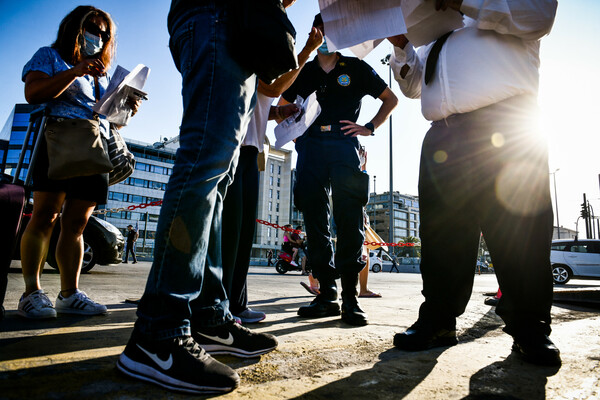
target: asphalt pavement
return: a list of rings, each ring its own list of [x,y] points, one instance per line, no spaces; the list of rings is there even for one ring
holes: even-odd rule
[[[563,362],[561,369],[541,368],[527,364],[511,351],[511,338],[502,332],[502,321],[494,314],[494,308],[484,304],[485,294],[495,292],[497,284],[494,274],[476,275],[473,293],[465,314],[458,321],[459,344],[453,347],[410,353],[393,349],[392,336],[413,324],[422,299],[420,275],[413,273],[370,273],[369,288],[384,297],[361,299],[361,304],[370,317],[370,325],[363,327],[350,327],[335,317],[313,320],[299,319],[296,314],[298,307],[308,303],[314,298],[299,285],[307,279],[295,272],[280,275],[271,267],[251,267],[249,277],[250,307],[267,313],[267,320],[248,326],[253,330],[275,334],[281,342],[277,350],[259,359],[242,360],[231,357],[218,358],[237,370],[241,377],[241,385],[237,390],[221,397],[225,399],[564,399],[600,399],[600,318],[598,305],[581,297],[559,294],[563,302],[554,304],[552,338],[561,350]],[[44,321],[24,320],[16,315],[17,304],[23,288],[19,262],[13,262],[5,306],[7,310],[6,318],[0,324],[0,399],[184,399],[192,396],[173,393],[120,375],[114,366],[128,339],[135,320],[135,305],[127,302],[141,297],[150,264],[146,262],[95,267],[90,273],[81,276],[80,288],[95,300],[107,305],[109,312],[107,316],[85,317],[60,315],[56,320]],[[571,280],[561,291],[598,293],[600,281]],[[59,289],[59,275],[47,266],[42,277],[43,287],[54,301]]]

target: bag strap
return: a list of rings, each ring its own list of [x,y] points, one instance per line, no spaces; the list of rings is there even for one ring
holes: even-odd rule
[[[100,97],[100,90],[99,81],[97,76],[94,76],[94,84],[95,102],[97,103]],[[93,113],[93,117],[95,120],[99,120],[99,114],[95,112]]]

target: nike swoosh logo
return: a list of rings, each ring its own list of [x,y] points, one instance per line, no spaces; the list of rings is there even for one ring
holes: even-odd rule
[[[141,350],[161,368],[161,369],[166,370],[170,369],[173,363],[173,361],[172,354],[169,354],[169,358],[166,360],[162,360],[155,354],[150,352],[143,348],[138,344],[135,345]]]
[[[218,336],[213,336],[197,332],[201,335],[207,338],[212,340],[223,344],[229,346],[233,344],[234,340],[232,335],[229,331],[228,336],[228,337],[224,339]]]

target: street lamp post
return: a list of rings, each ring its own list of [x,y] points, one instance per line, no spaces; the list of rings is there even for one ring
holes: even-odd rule
[[[373,203],[373,230],[376,230],[376,209],[375,204],[376,206],[375,200]],[[374,182],[374,186],[373,190],[374,194],[374,199],[376,195],[376,177],[374,174],[373,178]]]
[[[560,233],[559,213],[558,208],[557,188],[556,187],[556,178],[555,174],[559,171],[559,167],[558,169],[551,173],[553,175],[553,179],[555,195],[555,207],[556,211],[557,229],[557,236],[559,240],[561,238]]]
[[[389,175],[390,179],[389,188],[389,231],[389,235],[390,243],[395,243],[394,232],[394,210],[393,206],[394,202],[393,179],[393,152],[392,125],[392,115],[390,115],[389,120]],[[385,58],[381,60],[382,64],[388,65],[389,69],[389,87],[391,88],[392,84],[391,77],[391,67],[390,60],[391,54],[388,54]]]

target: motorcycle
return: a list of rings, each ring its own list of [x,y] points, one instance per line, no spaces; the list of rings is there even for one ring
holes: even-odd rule
[[[275,264],[275,268],[278,273],[283,274],[290,271],[302,271],[302,266],[296,263],[297,262],[292,262],[292,256],[289,254],[282,251],[277,255],[277,260]]]

